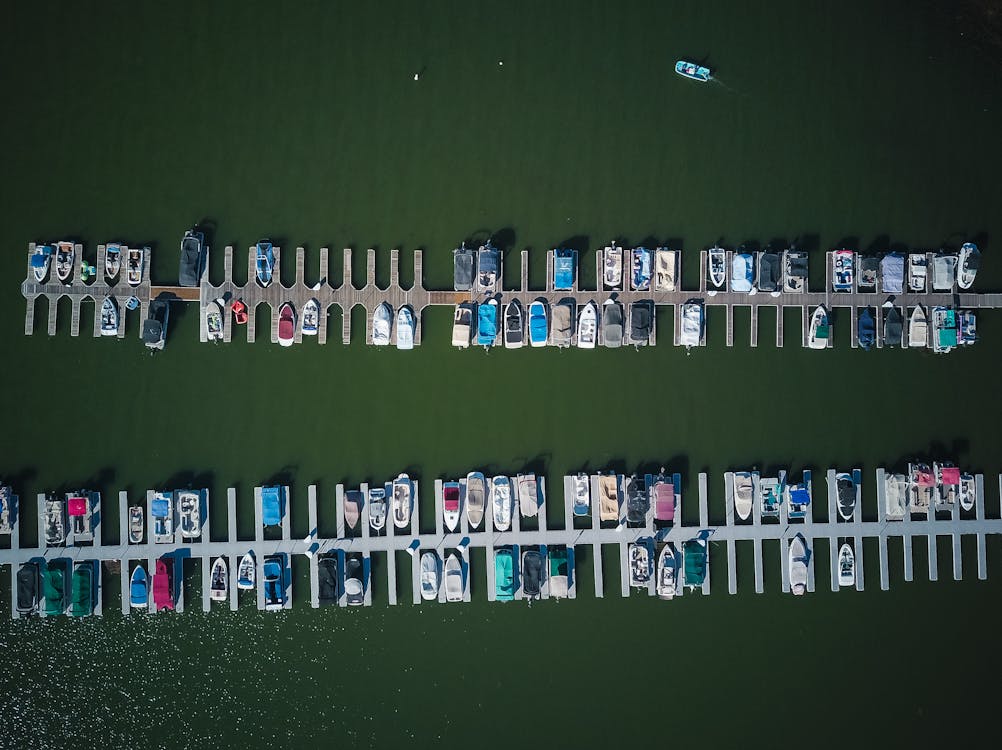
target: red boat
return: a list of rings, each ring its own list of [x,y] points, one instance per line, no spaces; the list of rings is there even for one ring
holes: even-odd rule
[[[245,304],[239,300],[237,300],[232,303],[232,310],[236,324],[246,324],[248,319],[247,308]]]
[[[157,610],[174,610],[174,602],[172,580],[171,561],[161,558],[156,561],[155,572],[153,579],[153,589],[154,603]]]
[[[295,324],[295,314],[293,306],[287,302],[280,309],[280,316],[278,330],[278,340],[280,345],[284,347],[291,346],[294,340]]]

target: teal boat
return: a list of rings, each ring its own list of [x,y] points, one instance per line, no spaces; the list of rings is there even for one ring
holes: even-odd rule
[[[65,608],[65,565],[60,561],[50,561],[43,573],[42,585],[44,601],[43,614],[48,617],[62,615]]]
[[[710,69],[685,60],[678,60],[675,66],[675,72],[684,77],[700,82],[706,82],[712,77]]]
[[[71,588],[71,601],[70,616],[75,617],[85,617],[93,614],[94,606],[94,596],[93,565],[89,561],[76,564],[72,575]]]
[[[497,601],[513,601],[515,588],[514,581],[514,567],[512,551],[508,548],[502,548],[495,551],[495,592]]]
[[[707,545],[704,539],[692,539],[685,542],[683,546],[684,572],[684,585],[691,589],[702,586],[706,576],[707,560]]]

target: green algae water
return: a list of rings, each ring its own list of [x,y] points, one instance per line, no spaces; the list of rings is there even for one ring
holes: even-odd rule
[[[412,278],[410,251],[423,248],[427,287],[450,288],[452,247],[473,233],[496,232],[505,239],[507,282],[517,280],[519,249],[532,249],[531,283],[543,286],[545,250],[567,242],[582,250],[583,279],[594,284],[594,252],[614,236],[626,244],[657,239],[682,248],[685,287],[698,284],[698,250],[714,242],[799,242],[812,251],[811,287],[824,284],[823,251],[842,242],[874,251],[896,243],[927,249],[974,238],[985,254],[976,289],[1002,290],[1002,265],[992,241],[999,231],[1002,95],[999,54],[973,5],[605,2],[535,3],[236,3],[20,5],[9,8],[0,36],[4,99],[0,237],[8,270],[0,299],[2,474],[27,499],[40,491],[86,486],[104,491],[107,533],[117,533],[117,491],[192,484],[211,488],[213,538],[224,535],[225,487],[239,488],[241,536],[253,535],[251,487],[278,478],[293,485],[292,534],[307,534],[306,485],[321,487],[320,533],[332,534],[334,484],[387,479],[407,469],[428,493],[434,478],[534,466],[559,500],[560,477],[570,470],[668,465],[685,476],[685,521],[697,523],[696,474],[710,472],[710,522],[723,522],[723,470],[748,466],[863,467],[866,500],[874,500],[873,469],[919,455],[948,457],[987,475],[988,515],[997,518],[1001,407],[996,390],[1002,322],[993,312],[979,317],[980,344],[942,357],[911,351],[851,351],[848,318],[835,314],[836,349],[810,353],[799,346],[799,313],[787,312],[785,348],[773,346],[775,314],[762,311],[757,349],[748,347],[749,312],[737,310],[734,347],[725,347],[723,311],[710,310],[707,348],[688,354],[664,342],[644,351],[456,351],[449,346],[450,311],[428,310],[422,345],[410,353],[310,341],[286,351],[270,343],[200,346],[196,311],[174,305],[167,350],[153,359],[142,349],[134,316],[125,341],[92,339],[87,305],[78,338],[69,337],[69,303],[60,305],[58,334],[49,339],[40,301],[32,338],[23,336],[22,280],[27,242],[74,236],[94,261],[98,242],[154,245],[154,280],[174,283],[179,236],[196,220],[212,226],[212,247],[237,246],[236,280],[244,280],[243,248],[265,235],[284,248],[307,247],[307,282],[318,281],[319,247],[331,246],[332,282],[341,282],[340,248],[355,247],[353,277],[362,284],[365,248],[377,248],[377,280],[388,282],[390,248],[400,248],[402,283]],[[713,595],[668,603],[618,595],[618,560],[606,552],[607,598],[593,598],[590,550],[581,551],[578,600],[489,606],[476,554],[472,605],[388,607],[384,565],[377,556],[373,608],[310,610],[305,563],[294,564],[296,609],[286,613],[199,611],[199,564],[186,567],[188,611],[179,616],[120,617],[115,576],[106,574],[105,616],[81,621],[9,621],[9,577],[1,576],[0,746],[23,748],[579,746],[701,742],[721,746],[858,743],[889,746],[975,740],[991,729],[997,694],[1000,544],[989,539],[989,581],[976,581],[973,542],[964,541],[965,581],[953,582],[944,548],[938,582],[928,583],[923,545],[915,547],[915,582],[903,582],[900,544],[890,543],[891,591],[879,592],[875,542],[865,548],[867,591],[830,594],[822,541],[816,593],[799,601],[781,594],[778,545],[765,544],[765,594],[754,595],[751,546],[738,544],[739,593],[727,595],[724,547],[711,553]],[[713,67],[717,81],[698,85],[673,73],[678,57]],[[400,556],[401,601],[408,600],[409,558]],[[30,510],[22,520],[22,539],[33,540],[37,523]],[[222,252],[213,253],[208,273],[221,279]],[[294,258],[286,251],[281,276],[291,284]],[[363,316],[357,315],[352,338],[363,341]],[[421,526],[435,523],[426,501]]]

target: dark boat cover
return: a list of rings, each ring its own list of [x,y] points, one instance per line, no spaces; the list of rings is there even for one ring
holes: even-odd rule
[[[201,274],[201,267],[203,260],[203,241],[200,235],[192,233],[185,236],[181,244],[181,250],[179,266],[179,286],[188,287],[195,287],[199,285]]]
[[[896,253],[890,253],[882,258],[880,262],[881,274],[881,285],[883,293],[890,293],[895,294],[902,293],[903,289],[904,273],[904,259],[903,255]]]
[[[627,519],[628,523],[637,524],[643,524],[646,520],[646,515],[649,509],[649,500],[644,483],[640,480],[634,479],[627,501]]]
[[[900,346],[902,341],[903,322],[902,317],[897,308],[892,307],[886,309],[884,321],[884,330],[883,337],[886,346]]]
[[[617,303],[602,305],[602,332],[605,346],[610,347],[617,347],[621,346],[623,338],[623,312],[621,304]]]
[[[875,341],[875,324],[874,319],[868,308],[863,308],[859,314],[857,335],[859,344],[864,350],[869,350],[873,345]]]
[[[339,587],[337,561],[334,557],[320,557],[318,560],[318,597],[320,605],[337,603],[339,594]]]
[[[856,490],[854,482],[846,477],[843,477],[837,480],[837,492],[838,502],[841,512],[846,515],[851,515],[855,505],[856,499]]]
[[[781,271],[781,258],[777,253],[771,252],[763,252],[759,257],[758,287],[761,291],[768,292],[772,292],[778,289]]]
[[[463,247],[454,251],[454,287],[456,291],[469,291],[472,287],[474,276],[474,250]]]
[[[789,265],[789,275],[796,278],[806,278],[808,274],[808,259],[805,257],[795,257],[790,258]]]
[[[155,300],[151,302],[149,310],[149,316],[144,323],[143,334],[143,340],[145,344],[155,344],[161,340],[165,333],[165,322],[168,303],[163,300]]]
[[[29,562],[22,565],[17,572],[17,608],[19,612],[24,613],[32,611],[37,604],[38,590],[38,567],[36,563]]]
[[[877,274],[880,263],[878,259],[874,256],[864,256],[860,258],[859,267],[859,280],[860,286],[871,287],[875,287],[877,278]]]
[[[651,303],[645,301],[634,303],[631,307],[631,341],[635,344],[645,344],[649,340],[651,332],[652,314]]]
[[[89,563],[84,563],[77,566],[72,577],[72,597],[70,615],[76,617],[87,616],[93,612],[93,571]]]
[[[522,578],[524,594],[528,596],[539,596],[541,585],[543,559],[541,554],[535,550],[527,550],[523,556],[523,565]]]

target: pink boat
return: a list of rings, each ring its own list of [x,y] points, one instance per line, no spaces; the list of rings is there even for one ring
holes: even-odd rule
[[[82,493],[67,495],[67,507],[71,530],[74,535],[76,541],[85,541],[93,539],[93,534],[91,526],[91,511],[88,497]]]
[[[654,487],[655,520],[660,521],[673,521],[675,512],[675,496],[673,484],[666,482],[658,482]]]
[[[295,312],[291,303],[284,303],[280,309],[280,316],[278,330],[278,340],[280,345],[284,347],[290,347],[294,341],[295,323]]]
[[[172,588],[171,571],[171,567],[168,560],[160,559],[156,561],[155,573],[153,579],[153,589],[154,603],[158,611],[163,610],[174,610],[174,601]]]

